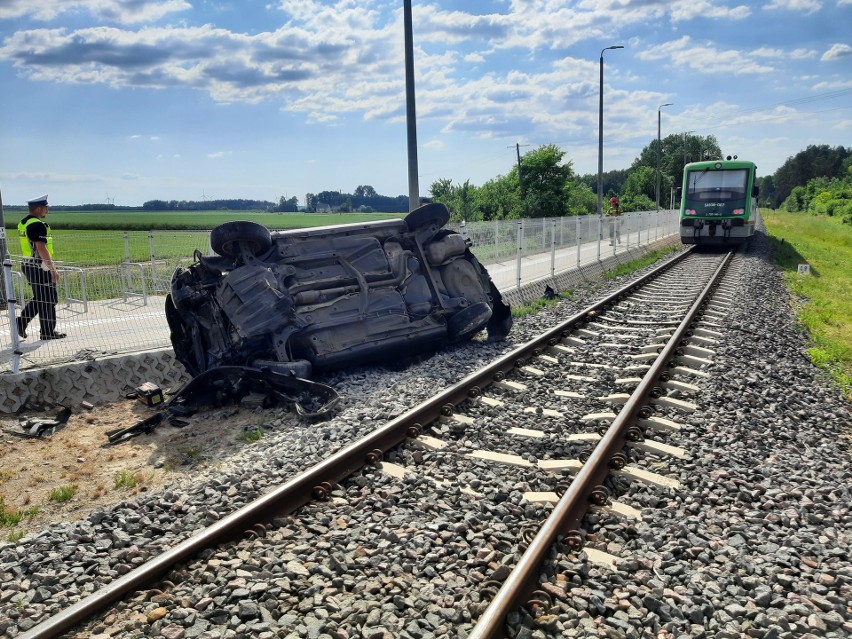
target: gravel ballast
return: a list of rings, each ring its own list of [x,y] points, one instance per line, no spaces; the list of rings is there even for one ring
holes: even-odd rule
[[[724,332],[705,379],[691,380],[701,387],[696,413],[677,419],[684,427],[668,441],[689,451],[689,459],[654,459],[655,472],[679,479],[682,489],[669,491],[622,483],[618,500],[642,510],[641,522],[592,514],[589,545],[622,558],[615,571],[580,561],[564,547],[555,548],[541,585],[552,601],[533,616],[520,610],[508,619],[512,637],[846,637],[852,635],[852,534],[849,405],[807,358],[805,338],[795,323],[781,278],[769,261],[767,240],[759,234],[750,250],[736,257],[729,277],[738,294],[718,330]],[[371,469],[335,490],[330,501],[274,522],[268,538],[211,550],[179,571],[174,588],[107,615],[78,636],[180,637],[465,637],[487,603],[489,588],[497,587],[519,551],[511,541],[524,524],[547,513],[519,497],[524,489],[547,489],[525,471],[502,472],[505,494],[495,502],[461,494],[458,487],[468,483],[493,497],[494,490],[474,483],[483,463],[448,471],[450,484],[444,500],[416,476],[397,481]],[[12,638],[183,538],[398,415],[470,371],[625,283],[623,278],[516,322],[510,340],[501,344],[474,343],[455,347],[397,370],[375,367],[346,371],[325,379],[346,398],[343,412],[328,422],[306,425],[290,414],[268,411],[266,437],[189,485],[173,486],[0,547],[0,633]],[[397,463],[423,463],[431,452],[389,458]],[[459,444],[473,446],[478,434],[466,433]]]

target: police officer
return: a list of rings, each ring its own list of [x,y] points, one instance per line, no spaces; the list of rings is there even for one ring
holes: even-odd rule
[[[59,277],[53,258],[53,243],[49,226],[44,220],[49,211],[47,194],[38,198],[28,201],[28,214],[18,225],[21,247],[23,256],[22,271],[33,289],[33,299],[28,302],[16,320],[18,333],[21,338],[27,338],[26,327],[37,313],[39,317],[41,339],[48,340],[65,338],[67,334],[56,331],[56,305],[58,301],[57,284]]]

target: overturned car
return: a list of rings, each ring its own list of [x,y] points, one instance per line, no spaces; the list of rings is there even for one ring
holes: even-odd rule
[[[490,340],[505,338],[512,324],[510,309],[461,234],[443,228],[450,216],[445,206],[431,202],[402,219],[270,233],[264,225],[245,221],[227,222],[213,229],[210,240],[215,255],[205,256],[196,250],[192,266],[175,271],[165,309],[175,354],[194,377],[217,366],[246,366],[309,379],[315,371],[374,361],[397,360],[469,338],[486,328]]]

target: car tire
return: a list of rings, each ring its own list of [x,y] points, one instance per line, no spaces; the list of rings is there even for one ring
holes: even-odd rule
[[[461,340],[470,337],[486,326],[492,314],[491,308],[485,303],[480,302],[472,305],[452,315],[447,321],[447,331],[450,338],[454,340]]]
[[[269,230],[263,225],[249,221],[232,221],[221,224],[211,231],[210,241],[213,251],[221,256],[235,258],[241,255],[241,244],[253,255],[257,255],[266,251],[273,245]]]
[[[437,230],[442,227],[449,221],[450,217],[449,211],[445,205],[440,203],[429,203],[418,208],[411,212],[405,217],[405,221],[410,231],[415,231],[421,228],[434,224]]]

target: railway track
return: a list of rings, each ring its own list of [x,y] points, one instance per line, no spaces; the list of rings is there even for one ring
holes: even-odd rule
[[[265,633],[262,621],[294,615],[289,621],[298,625],[298,602],[292,614],[267,610],[272,599],[278,602],[315,591],[312,606],[332,610],[347,606],[367,621],[374,610],[358,611],[356,604],[363,587],[387,594],[401,618],[417,612],[417,602],[405,593],[429,591],[446,612],[428,622],[435,627],[471,626],[469,637],[488,637],[504,635],[508,618],[522,605],[534,616],[546,615],[559,583],[541,583],[542,567],[558,548],[574,560],[610,565],[618,561],[588,521],[610,516],[629,522],[642,514],[617,498],[631,484],[662,492],[677,490],[677,482],[652,471],[653,461],[662,457],[685,458],[689,453],[677,446],[678,415],[695,411],[693,382],[713,355],[714,323],[731,299],[723,280],[732,255],[684,254],[564,321],[394,419],[296,477],[24,633],[19,637],[54,637],[87,623],[85,635],[104,622],[87,620],[109,606],[111,617],[129,619],[156,601],[180,601],[209,581],[209,620],[217,620],[216,606],[235,597],[246,600],[245,614],[247,631]],[[350,561],[363,566],[364,583],[351,583],[334,568]],[[223,585],[212,568],[231,562],[239,567]],[[264,570],[267,558],[292,556],[280,571]],[[389,554],[400,559],[383,572],[372,566]],[[416,573],[429,577],[417,584],[410,577]]]

